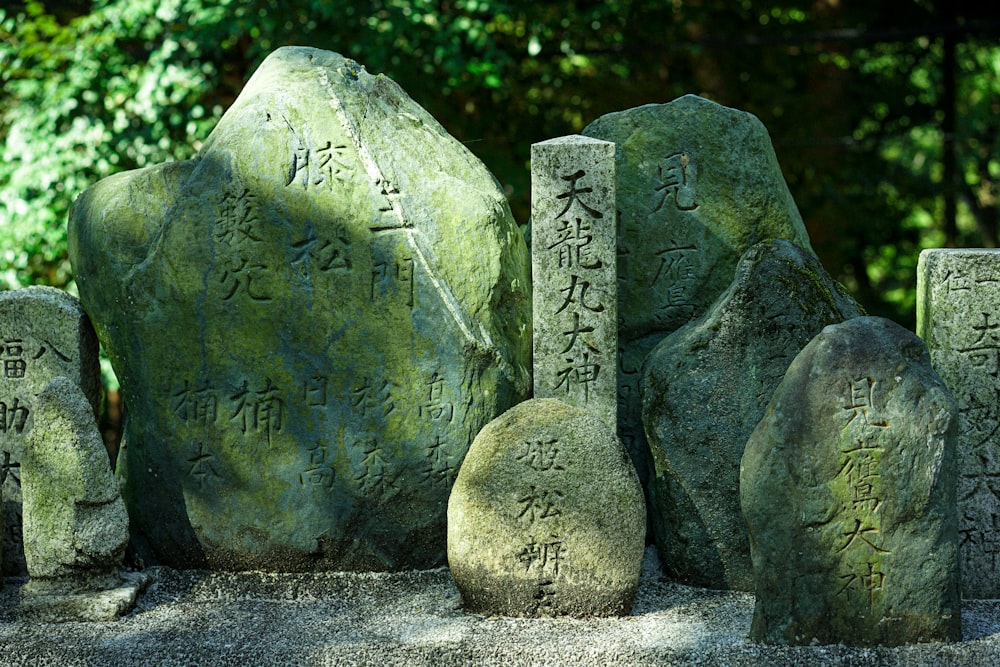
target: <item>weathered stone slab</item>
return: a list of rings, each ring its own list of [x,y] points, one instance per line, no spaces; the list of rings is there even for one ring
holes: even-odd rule
[[[615,149],[614,144],[576,135],[531,145],[532,187],[533,368],[534,398],[555,398],[593,412],[614,429],[617,423],[617,322],[615,176]]]
[[[953,398],[932,368],[924,342],[905,329],[883,318],[862,317],[825,328],[792,362],[747,445],[741,466],[740,497],[749,532],[756,592],[752,640],[790,644],[837,643],[873,645],[961,639],[958,525],[955,498],[958,412]]]
[[[128,539],[128,516],[89,402],[73,381],[59,376],[38,394],[35,405],[35,421],[22,464],[22,483],[24,518],[24,546],[29,575],[35,580],[71,579],[116,574],[121,565]]]
[[[48,287],[34,286],[23,289],[0,292],[0,487],[7,530],[3,531],[4,572],[12,576],[26,573],[22,540],[20,465],[26,443],[33,425],[36,396],[55,378],[61,376],[70,378],[82,388],[96,417],[100,398],[100,378],[97,338],[79,300],[63,291]]]
[[[739,466],[747,440],[760,419],[771,396],[795,355],[825,326],[865,314],[859,305],[828,275],[815,257],[785,240],[772,240],[755,245],[742,256],[733,282],[705,314],[665,338],[646,359],[642,377],[643,420],[649,439],[653,471],[648,483],[651,520],[664,568],[680,581],[696,586],[754,590],[749,545],[739,499]]]
[[[80,196],[70,215],[70,248],[82,299],[113,361],[127,411],[120,471],[137,547],[149,562],[231,569],[401,569],[442,564],[446,555],[446,501],[458,466],[480,427],[530,393],[530,267],[525,245],[497,182],[478,160],[390,80],[332,52],[288,46],[268,56],[195,158],[109,177]]]
[[[19,615],[47,621],[88,620],[108,620],[130,608],[145,580],[144,575],[121,576],[120,571],[129,534],[127,513],[89,401],[75,382],[65,377],[58,377],[37,395],[34,404],[35,420],[24,455],[22,466],[24,549],[30,581],[20,589]]]
[[[1000,427],[1000,249],[936,249],[923,251],[919,258],[917,284],[918,293],[917,332],[927,343],[932,364],[959,403],[959,467],[958,494],[960,545],[963,596],[967,598],[1000,598],[1000,438],[997,434]]]
[[[466,608],[483,613],[517,616],[579,616],[628,615],[635,597],[645,542],[645,509],[641,487],[628,455],[611,428],[591,413],[554,399],[533,399],[516,406],[487,425],[477,437],[464,462],[448,504],[448,561]]]
[[[766,130],[755,116],[689,94],[666,104],[648,105],[602,116],[583,130],[583,134],[617,144],[618,271],[619,361],[619,433],[630,452],[643,483],[647,478],[648,449],[642,428],[639,390],[640,370],[645,357],[663,337],[704,312],[728,286],[740,256],[756,242],[782,237],[811,252],[809,239],[783,177]]]

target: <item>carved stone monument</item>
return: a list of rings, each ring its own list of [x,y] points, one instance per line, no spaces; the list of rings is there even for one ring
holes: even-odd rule
[[[22,463],[24,549],[30,581],[20,588],[20,614],[42,620],[109,620],[132,606],[139,588],[146,580],[142,574],[123,579],[120,571],[129,534],[127,513],[89,402],[75,382],[59,376],[37,395],[35,403],[35,421]]]
[[[794,359],[749,441],[741,464],[740,495],[749,533],[757,602],[750,635],[756,641],[802,645],[836,643],[863,645],[961,640],[958,522],[955,501],[958,411],[953,398],[932,368],[924,343],[910,332],[883,318],[862,317],[826,327]]]
[[[614,144],[580,136],[568,136],[532,145],[532,211],[533,339],[534,397],[552,397],[593,412],[614,429],[617,422],[617,314]]]
[[[120,379],[126,412],[120,471],[137,549],[150,562],[229,569],[403,569],[441,565],[446,555],[446,501],[459,465],[481,426],[530,394],[530,278],[527,251],[499,185],[484,166],[391,80],[333,52],[287,46],[268,56],[194,158],[112,176],[81,194],[70,215],[70,250],[80,291]]]
[[[641,487],[629,457],[611,427],[591,413],[555,399],[533,399],[516,406],[486,426],[477,437],[462,466],[448,508],[448,561],[465,606],[475,612],[516,616],[586,616],[625,615],[630,612],[636,593],[645,541],[645,510]]]
[[[534,399],[520,404],[488,424],[478,435],[463,464],[448,504],[448,562],[467,609],[483,613],[522,616],[580,616],[629,614],[635,597],[645,540],[646,517],[642,489],[628,455],[615,433],[616,393],[616,343],[614,237],[614,144],[574,135],[532,145],[532,255],[534,286]]]
[[[783,177],[766,130],[755,116],[689,94],[666,104],[648,105],[602,116],[583,130],[583,135],[616,143],[618,232],[617,253],[619,340],[619,432],[645,484],[648,474],[648,451],[642,425],[639,391],[640,368],[647,354],[668,334],[703,313],[729,285],[740,256],[756,242],[782,237],[811,252],[810,241]]]
[[[676,579],[691,585],[752,591],[753,582],[749,545],[739,499],[739,468],[745,444],[792,359],[824,326],[862,315],[862,309],[825,271],[814,256],[781,239],[756,244],[742,256],[733,282],[705,314],[665,338],[647,358],[642,375],[643,420],[648,435],[653,464],[648,484],[651,521],[664,568]]]
[[[21,480],[20,465],[33,423],[36,396],[57,376],[68,377],[83,390],[96,420],[100,397],[100,377],[97,340],[92,327],[78,300],[65,292],[50,287],[35,286],[22,289],[0,292],[0,487],[7,530],[3,531],[4,572],[14,575],[26,573],[22,541]]]
[[[917,289],[918,293],[917,332],[927,344],[932,364],[956,398],[960,410],[958,500],[962,585],[963,596],[967,598],[1000,598],[1000,423],[1000,249],[936,249],[922,251],[918,266]]]

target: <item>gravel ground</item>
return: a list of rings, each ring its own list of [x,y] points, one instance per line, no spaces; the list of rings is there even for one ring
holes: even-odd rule
[[[747,639],[753,605],[753,595],[685,587],[662,579],[654,551],[648,548],[638,599],[631,617],[603,619],[520,619],[491,617],[463,612],[459,596],[447,569],[390,574],[324,573],[313,574],[219,573],[150,568],[153,580],[132,613],[115,622],[49,624],[20,622],[16,617],[18,580],[8,580],[0,598],[0,665],[93,665],[103,667],[118,665],[500,665],[903,665],[1000,665],[1000,601],[968,601],[963,608],[965,639],[960,643],[869,649],[842,646],[784,647],[757,645]]]

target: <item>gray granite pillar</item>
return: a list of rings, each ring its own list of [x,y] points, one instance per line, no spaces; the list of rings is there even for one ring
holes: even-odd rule
[[[958,499],[961,567],[963,596],[967,598],[1000,598],[1000,406],[1000,250],[982,249],[932,249],[921,252],[918,267],[917,333],[926,341],[934,368],[956,398],[960,411]]]
[[[617,298],[616,273],[615,144],[582,136],[567,136],[532,145],[532,230],[534,394],[535,398],[557,398],[595,414],[611,427],[617,429]]]

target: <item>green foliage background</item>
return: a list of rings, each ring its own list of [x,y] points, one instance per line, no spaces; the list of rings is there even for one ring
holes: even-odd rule
[[[0,135],[5,140],[0,168],[0,289],[43,283],[74,289],[66,251],[66,217],[74,196],[110,173],[192,156],[260,61],[279,45],[302,44],[338,51],[397,81],[486,163],[505,186],[518,222],[527,222],[530,143],[575,132],[602,114],[693,93],[757,114],[770,131],[781,164],[823,264],[871,311],[912,327],[916,261],[920,248],[947,245],[994,247],[998,241],[1000,86],[1000,24],[990,3],[918,0],[699,1],[571,0],[544,3],[515,0],[392,0],[329,2],[314,0],[99,0],[91,3],[31,1],[0,9]]]

